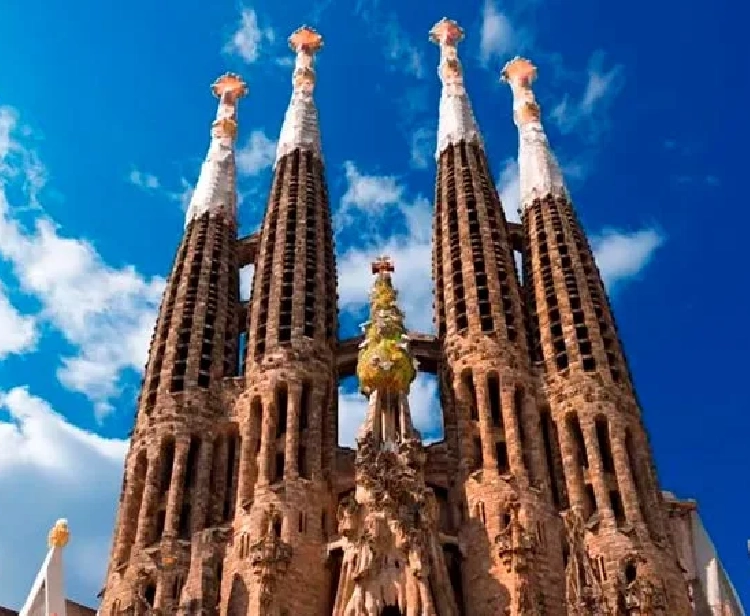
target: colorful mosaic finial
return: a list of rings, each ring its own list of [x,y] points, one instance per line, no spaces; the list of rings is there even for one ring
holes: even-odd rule
[[[519,131],[519,152],[518,156],[521,212],[536,199],[543,198],[548,195],[567,198],[567,191],[559,164],[552,151],[541,121],[541,111],[531,86],[537,76],[537,69],[530,60],[520,57],[516,57],[507,63],[501,71],[501,79],[510,86],[513,98],[513,119]]]
[[[316,73],[314,67],[315,55],[323,48],[323,37],[314,29],[308,26],[302,26],[290,35],[288,40],[290,49],[296,54],[292,76],[293,90],[289,106],[286,112],[279,137],[274,165],[284,156],[297,149],[308,150],[318,159],[322,160],[318,114],[313,101],[313,94],[316,82]]]
[[[323,46],[323,37],[314,29],[308,26],[303,25],[294,32],[288,39],[290,48],[296,52],[304,51],[310,54],[316,54]]]
[[[401,394],[408,393],[411,384],[416,376],[415,362],[409,350],[407,332],[404,323],[404,316],[397,304],[397,292],[393,287],[390,274],[395,269],[391,260],[386,256],[381,256],[372,263],[372,272],[376,277],[370,297],[370,319],[365,328],[365,339],[361,346],[358,359],[357,370],[361,390],[367,394],[377,390]]]
[[[50,531],[48,537],[48,543],[51,548],[63,548],[68,544],[70,536],[70,532],[68,527],[68,523],[66,519],[59,519]]]
[[[248,94],[248,87],[240,76],[233,73],[226,73],[217,79],[211,86],[212,91],[217,98],[222,98],[225,94],[229,94],[232,100],[237,100]]]

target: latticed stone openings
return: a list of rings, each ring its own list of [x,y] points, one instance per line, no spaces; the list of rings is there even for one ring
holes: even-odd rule
[[[442,84],[433,234],[436,336],[407,332],[391,276],[396,265],[386,257],[375,260],[369,320],[361,337],[338,341],[335,257],[331,219],[314,102],[314,58],[323,41],[313,29],[301,28],[289,40],[296,55],[292,97],[283,124],[265,216],[250,260],[246,239],[238,240],[231,208],[206,188],[192,205],[156,325],[125,475],[112,555],[100,614],[216,614],[220,616],[590,616],[687,615],[693,612],[632,384],[604,287],[546,139],[530,86],[535,70],[527,60],[515,59],[503,72],[514,93],[514,118],[518,126],[523,228],[506,222],[465,87],[456,48],[464,33],[453,21],[441,20],[430,35],[440,48]],[[417,371],[434,372],[439,383],[444,439],[426,446],[413,423],[408,395]],[[354,450],[338,445],[338,381],[356,374],[368,408]],[[230,76],[218,90],[222,117],[231,116],[245,84]],[[250,301],[241,306],[237,293],[239,267],[255,265]],[[205,165],[220,178],[215,185],[232,185],[231,168],[213,169],[210,154]],[[230,148],[235,132],[215,129],[211,138]],[[523,254],[523,280],[519,279],[512,254]]]

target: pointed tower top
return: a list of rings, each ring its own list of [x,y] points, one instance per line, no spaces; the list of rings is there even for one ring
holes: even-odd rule
[[[509,84],[513,95],[513,117],[519,131],[519,174],[521,210],[525,209],[534,199],[543,198],[548,195],[567,198],[567,191],[559,165],[552,151],[541,122],[541,112],[531,87],[537,75],[537,69],[528,59],[516,57],[505,65],[501,73],[502,80]]]
[[[226,73],[217,79],[211,86],[212,92],[219,100],[216,116],[211,129],[211,141],[186,213],[185,226],[207,212],[224,215],[233,221],[236,217],[236,170],[234,152],[234,141],[237,135],[237,102],[249,92],[247,86],[240,76],[232,73]]]
[[[392,284],[390,273],[395,270],[392,260],[386,256],[380,256],[372,262],[372,272],[376,277],[370,296],[370,320],[365,325],[365,338],[361,346],[358,359],[357,372],[362,392],[368,393],[379,390],[402,394],[408,392],[412,381],[416,376],[415,361],[409,350],[407,332],[404,322],[404,316],[397,304],[398,295]]]
[[[309,150],[317,159],[322,160],[317,110],[313,100],[313,95],[316,79],[314,67],[314,55],[323,48],[323,38],[316,30],[308,26],[301,26],[289,38],[289,46],[296,54],[294,69],[292,78],[293,90],[291,100],[286,112],[279,137],[274,165],[285,155],[297,149]]]
[[[214,82],[211,87],[212,91],[217,98],[221,99],[224,95],[228,95],[234,102],[248,94],[248,88],[244,81],[239,75],[232,73],[225,73]]]
[[[440,47],[440,61],[438,73],[442,83],[442,88],[439,111],[438,134],[436,160],[451,145],[464,141],[483,147],[481,136],[464,86],[463,71],[458,57],[457,46],[464,38],[464,31],[456,22],[444,17],[430,29],[429,39]]]

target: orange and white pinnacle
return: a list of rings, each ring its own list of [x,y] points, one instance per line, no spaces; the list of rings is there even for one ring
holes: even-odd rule
[[[519,153],[518,157],[521,211],[526,209],[535,199],[542,199],[549,196],[567,198],[567,192],[559,164],[550,146],[541,121],[541,112],[531,87],[537,73],[536,67],[527,59],[516,57],[505,65],[501,73],[503,81],[509,84],[513,95],[513,117],[519,132]]]
[[[283,121],[277,148],[275,163],[287,154],[297,149],[309,151],[318,159],[322,159],[318,114],[313,98],[316,76],[314,68],[314,56],[323,46],[323,37],[311,27],[302,26],[289,37],[289,45],[296,55],[292,80],[293,88],[292,96]]]
[[[189,225],[191,221],[208,213],[212,216],[221,216],[233,223],[236,219],[236,181],[235,142],[237,134],[237,111],[238,101],[247,94],[248,88],[240,76],[232,73],[226,73],[215,81],[210,88],[219,101],[216,118],[212,124],[210,144],[186,213],[185,226]]]
[[[451,145],[455,145],[462,141],[478,144],[482,148],[482,140],[464,84],[463,73],[456,46],[464,39],[464,31],[456,22],[444,17],[430,30],[430,40],[440,47],[440,61],[438,71],[442,84],[439,112],[436,159]]]

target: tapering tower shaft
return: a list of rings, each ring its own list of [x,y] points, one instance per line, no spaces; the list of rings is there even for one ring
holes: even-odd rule
[[[174,576],[186,576],[190,558],[189,542],[194,532],[222,522],[222,506],[209,500],[209,476],[197,469],[221,463],[212,452],[215,426],[224,412],[221,402],[222,378],[235,375],[239,284],[236,253],[236,209],[234,148],[237,104],[247,88],[239,77],[228,73],[214,83],[213,92],[219,98],[218,113],[212,127],[210,145],[186,216],[185,230],[167,283],[153,335],[128,456],[110,566],[102,605],[130,606],[146,588],[151,608],[169,610],[179,599],[179,589],[169,588]],[[173,566],[169,575],[155,565],[177,540],[180,546],[169,557]]]
[[[508,598],[490,590],[502,582],[512,589],[514,577],[504,567],[492,542],[502,529],[500,504],[519,497],[524,504],[524,516],[537,520],[557,519],[551,506],[539,415],[536,405],[536,382],[530,365],[520,289],[506,221],[464,83],[463,72],[456,48],[464,33],[456,23],[444,18],[431,31],[431,40],[440,47],[439,75],[442,83],[439,115],[433,249],[437,331],[444,350],[443,401],[446,435],[456,434],[453,446],[460,458],[453,498],[465,513],[460,533],[467,544],[488,546],[467,557],[463,565],[465,579],[472,579],[466,590],[468,613],[479,615],[500,613],[509,608]],[[552,604],[560,594],[563,580],[548,576],[544,592]]]
[[[640,552],[642,577],[655,576],[654,583],[668,585],[670,614],[687,614],[684,589],[666,533],[662,501],[644,427],[612,313],[594,257],[573,208],[561,172],[542,125],[540,109],[531,88],[537,69],[527,60],[518,57],[505,66],[502,76],[512,89],[514,120],[519,130],[519,165],[522,215],[525,235],[524,276],[536,356],[543,363],[546,394],[560,441],[567,494],[571,508],[579,512],[592,536],[589,545],[603,564],[607,577],[606,589],[612,602],[618,600],[616,583],[624,572],[628,553]]]
[[[332,517],[329,474],[333,468],[337,433],[336,418],[332,412],[336,386],[335,348],[337,333],[336,279],[332,228],[321,149],[318,113],[312,96],[315,84],[314,57],[322,46],[322,37],[310,27],[301,27],[288,40],[296,56],[292,80],[293,90],[280,133],[269,200],[264,216],[248,314],[245,391],[236,409],[241,431],[239,490],[234,523],[235,543],[225,559],[222,614],[277,614],[279,609],[303,616],[320,614],[328,597],[327,572],[322,568],[305,569],[305,564],[319,560]],[[285,575],[279,574],[272,590],[267,582],[273,576],[270,571],[253,569],[248,542],[258,537],[281,546],[289,556]],[[301,583],[310,591],[306,602],[296,600]]]

